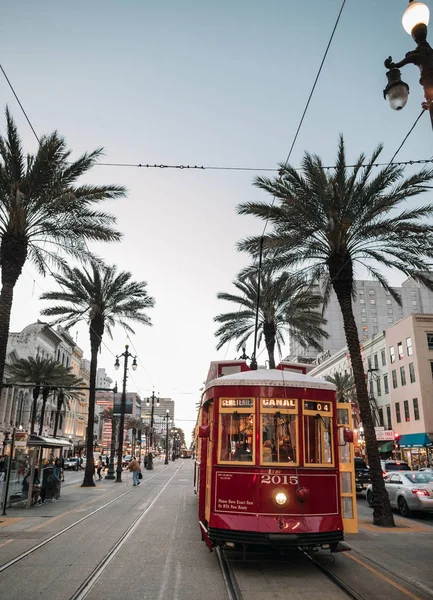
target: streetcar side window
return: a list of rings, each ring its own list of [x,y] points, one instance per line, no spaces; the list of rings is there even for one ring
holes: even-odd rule
[[[308,414],[304,416],[304,441],[305,465],[309,464],[328,465],[333,464],[332,447],[332,425],[330,416],[323,416],[318,413],[314,415]]]
[[[220,441],[219,462],[254,462],[254,450],[253,445],[255,425],[255,421],[254,414],[234,411],[220,413]]]

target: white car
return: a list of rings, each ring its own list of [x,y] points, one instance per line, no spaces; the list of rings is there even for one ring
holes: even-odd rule
[[[388,473],[384,478],[386,488],[390,501],[391,507],[398,509],[401,515],[405,517],[411,516],[412,511],[426,511],[433,512],[433,473],[425,471],[398,471]],[[367,502],[372,508],[373,502],[373,494],[372,485],[370,484],[367,489]]]

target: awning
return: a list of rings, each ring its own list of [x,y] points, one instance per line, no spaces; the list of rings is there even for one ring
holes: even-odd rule
[[[429,436],[425,433],[416,433],[414,434],[405,434],[401,436],[398,442],[400,447],[411,448],[420,448],[433,446],[433,443]]]
[[[62,448],[66,447],[69,448],[73,445],[69,441],[59,438],[45,437],[34,435],[30,435],[27,441],[27,446],[30,447],[58,448]]]
[[[379,453],[387,453],[393,451],[394,447],[394,442],[390,441],[392,442],[386,442],[382,443],[379,447]]]

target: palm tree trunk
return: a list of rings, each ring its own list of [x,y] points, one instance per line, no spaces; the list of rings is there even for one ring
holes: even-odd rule
[[[42,391],[42,403],[40,420],[39,429],[39,436],[41,436],[42,435],[44,422],[46,405],[50,389],[49,387],[44,387]]]
[[[371,410],[360,348],[359,337],[352,306],[352,293],[353,276],[352,265],[349,260],[337,261],[334,269],[330,268],[330,274],[333,281],[333,286],[342,312],[345,334],[351,360],[361,418],[364,432],[366,447],[370,470],[370,475],[373,486],[373,524],[388,527],[395,525],[388,495],[385,488]]]
[[[264,321],[263,326],[266,347],[268,352],[269,366],[270,369],[275,369],[275,351],[276,329],[275,324]]]
[[[1,241],[0,250],[0,257],[2,286],[0,294],[0,384],[3,383],[4,372],[6,359],[8,338],[10,326],[10,320],[13,298],[14,287],[20,275],[27,256],[27,241],[14,238],[11,234],[4,234]]]
[[[86,468],[82,487],[88,487],[95,486],[94,479],[94,464],[93,453],[94,431],[95,407],[95,400],[96,394],[95,390],[96,384],[97,358],[98,352],[101,342],[104,326],[100,319],[92,319],[89,328],[90,332],[91,352],[89,392],[88,422],[87,426],[86,455]]]
[[[56,409],[54,427],[53,433],[53,437],[56,438],[58,429],[60,414],[63,405],[64,399],[64,393],[61,389],[58,393]]]
[[[40,392],[40,387],[41,386],[37,385],[33,389],[33,394],[32,392],[33,400],[32,405],[31,426],[30,432],[31,434],[35,433],[35,427],[37,408],[37,402]]]

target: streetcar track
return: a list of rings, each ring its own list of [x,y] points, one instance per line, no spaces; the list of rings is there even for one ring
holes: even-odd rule
[[[95,514],[106,508],[115,502],[133,491],[132,487],[125,492],[89,513],[83,517],[32,547],[0,566],[0,574],[36,551],[80,524]],[[170,467],[166,467],[159,472],[144,480],[143,483],[146,483],[166,470]],[[179,471],[181,467],[178,468],[175,474]]]
[[[139,515],[111,548],[91,573],[80,586],[76,592],[70,597],[70,600],[83,600],[93,588],[107,567],[130,537],[161,495],[182,467],[182,463],[181,465],[170,478],[164,486],[150,502],[143,512]],[[238,600],[234,598],[233,600]]]
[[[217,546],[215,551],[221,570],[224,582],[228,595],[229,600],[243,600],[243,597],[233,571],[230,565],[224,550],[221,547]]]

